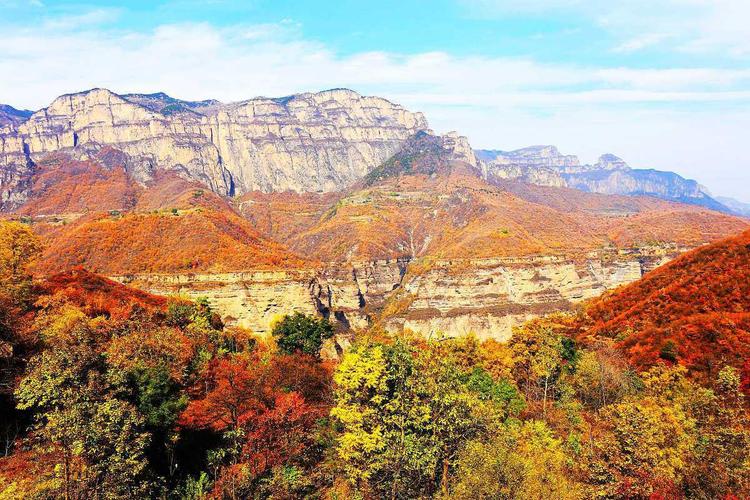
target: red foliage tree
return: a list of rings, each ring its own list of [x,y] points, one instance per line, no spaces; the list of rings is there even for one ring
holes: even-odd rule
[[[277,466],[294,462],[300,458],[311,443],[313,428],[317,419],[327,415],[329,391],[328,385],[329,369],[310,356],[300,354],[275,357],[265,361],[256,353],[236,355],[217,361],[209,372],[205,387],[205,396],[191,402],[181,416],[179,423],[185,427],[211,429],[218,432],[234,431],[232,439],[241,439],[230,444],[239,445],[239,452],[221,472],[217,482],[217,489],[224,483],[236,485],[242,470],[249,468],[250,475],[257,477]]]

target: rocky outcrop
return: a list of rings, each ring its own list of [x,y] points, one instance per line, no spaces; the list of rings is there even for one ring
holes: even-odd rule
[[[476,168],[479,163],[475,153],[471,147],[467,137],[461,135],[454,131],[451,131],[441,136],[443,148],[449,151],[453,160],[464,162]]]
[[[84,157],[101,145],[111,146],[127,154],[140,182],[148,181],[151,173],[158,169],[179,171],[187,178],[201,182],[217,193],[230,196],[254,190],[269,191],[330,191],[340,189],[362,178],[370,170],[397,152],[404,141],[418,131],[429,128],[421,113],[412,113],[382,98],[362,96],[352,91],[341,89],[275,99],[261,98],[230,104],[221,104],[215,101],[188,102],[174,99],[162,94],[120,96],[104,89],[95,89],[87,92],[61,96],[48,107],[35,113],[22,123],[1,129],[0,139],[0,201],[6,209],[23,201],[35,161],[50,152],[77,149]]]
[[[333,264],[317,269],[216,274],[152,275],[115,276],[117,280],[157,294],[181,294],[193,297],[205,296],[229,324],[240,325],[265,334],[277,319],[294,311],[323,314],[346,328],[357,330],[377,321],[390,331],[409,329],[427,337],[473,333],[482,338],[509,339],[514,325],[536,316],[554,311],[569,310],[578,302],[600,294],[604,290],[637,280],[646,272],[679,254],[677,247],[654,247],[637,250],[616,250],[595,252],[582,259],[573,260],[562,257],[536,257],[509,259],[458,260],[440,260],[409,265],[405,260],[374,261],[365,263]]]
[[[597,162],[594,166],[594,170],[629,170],[630,168],[625,161],[618,157],[612,154],[605,154],[599,157]]]

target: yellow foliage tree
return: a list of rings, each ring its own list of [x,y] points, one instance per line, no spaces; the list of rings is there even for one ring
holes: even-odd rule
[[[38,239],[27,226],[18,222],[4,221],[0,223],[0,293],[6,294],[16,305],[25,305],[30,298],[32,281],[32,277],[29,271],[29,267],[41,252],[41,244]]]
[[[522,424],[506,424],[504,431],[495,435],[490,441],[471,441],[461,453],[455,483],[449,498],[465,500],[506,499],[545,499],[552,498],[564,500],[584,498],[583,490],[580,485],[571,480],[564,448],[560,440],[554,437],[552,432],[543,421],[528,421]]]

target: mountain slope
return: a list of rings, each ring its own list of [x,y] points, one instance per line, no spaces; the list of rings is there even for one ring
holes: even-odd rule
[[[572,189],[538,186],[512,181],[485,182],[480,169],[468,162],[460,140],[442,138],[422,133],[409,140],[402,151],[374,170],[361,182],[337,198],[330,199],[327,208],[323,198],[307,195],[294,197],[300,212],[287,205],[290,196],[263,195],[264,205],[245,205],[244,214],[256,222],[258,228],[302,255],[332,261],[408,258],[427,256],[443,258],[485,258],[543,254],[578,254],[612,245],[622,248],[659,243],[694,246],[727,236],[747,227],[747,221],[688,205],[672,203],[648,197],[613,196],[586,193]]]
[[[301,262],[279,245],[262,238],[244,219],[230,213],[196,207],[151,213],[128,213],[121,215],[98,215],[75,223],[50,235],[39,269],[44,272],[54,272],[79,266],[104,274],[123,274],[145,272],[213,271],[217,272],[250,269],[284,267]]]
[[[293,267],[302,265],[302,261],[279,244],[264,237],[226,201],[200,184],[188,181],[172,173],[158,173],[153,180],[144,185],[134,183],[121,167],[108,168],[98,161],[83,162],[67,159],[55,163],[55,168],[41,173],[35,180],[32,198],[18,209],[17,213],[32,220],[34,230],[44,238],[45,251],[37,267],[39,274],[52,274],[79,266],[103,274],[124,274],[140,272],[225,271],[264,268]]]
[[[65,300],[78,306],[90,317],[103,316],[111,317],[116,316],[127,317],[129,312],[136,306],[148,310],[157,310],[165,308],[167,300],[163,297],[125,286],[101,276],[82,269],[73,269],[68,271],[52,275],[46,278],[40,285],[41,290],[44,294],[52,296],[62,296]]]
[[[133,208],[139,195],[144,191],[144,187],[136,182],[125,167],[121,165],[108,165],[104,159],[118,156],[114,150],[102,149],[97,159],[83,161],[74,159],[62,153],[57,153],[50,155],[35,165],[35,173],[30,182],[27,201],[17,209],[16,213],[24,215],[54,215],[77,214],[93,211],[126,210]]]
[[[643,368],[660,361],[678,362],[711,379],[725,363],[740,367],[750,356],[750,230],[739,235],[696,249],[649,273],[640,280],[596,299],[586,309],[593,323],[586,335],[616,338],[627,355],[636,366]]]

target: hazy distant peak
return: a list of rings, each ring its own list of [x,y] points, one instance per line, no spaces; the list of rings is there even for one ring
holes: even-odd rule
[[[533,167],[540,166],[548,168],[557,168],[576,167],[580,165],[578,157],[574,155],[562,155],[555,145],[534,145],[510,151],[492,150],[478,150],[477,155],[481,160],[497,164],[516,165],[522,167]]]
[[[17,124],[22,123],[28,119],[33,113],[33,111],[24,109],[17,109],[12,106],[4,104],[0,104],[0,126],[11,124]]]
[[[607,153],[600,156],[595,166],[597,169],[606,170],[626,170],[630,169],[629,165],[623,160],[619,157],[611,153]]]

